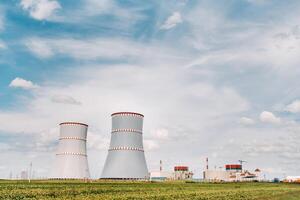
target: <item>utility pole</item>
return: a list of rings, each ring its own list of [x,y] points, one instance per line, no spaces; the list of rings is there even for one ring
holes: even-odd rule
[[[12,170],[9,175],[9,179],[12,180],[13,178]]]
[[[208,158],[207,156],[206,161],[206,170],[208,170],[209,169]]]
[[[31,161],[29,171],[28,178],[29,184],[31,182],[32,168],[32,163]]]
[[[160,173],[161,173],[163,169],[162,168],[162,160],[160,160]]]

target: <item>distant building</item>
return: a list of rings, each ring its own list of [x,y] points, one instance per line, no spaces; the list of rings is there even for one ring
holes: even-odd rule
[[[186,166],[176,166],[175,165],[173,173],[172,171],[166,172],[168,171],[158,171],[150,172],[150,180],[155,180],[159,181],[168,180],[191,180],[193,177],[193,172],[189,171],[189,168]]]
[[[284,181],[284,182],[295,183],[295,182],[300,183],[300,176],[287,176]]]
[[[224,181],[225,182],[233,182],[252,181],[260,181],[260,172],[262,172],[258,169],[257,169],[253,172],[247,171],[249,170],[244,170],[242,169],[242,165],[238,164],[227,164],[229,165],[225,165],[225,170],[210,170],[206,169],[203,173],[203,176],[204,180],[209,181],[213,181],[220,182]]]
[[[175,166],[174,169],[175,174],[174,179],[177,180],[188,180],[193,178],[193,172],[189,171],[189,168],[186,166]]]
[[[150,172],[150,180],[157,181],[172,180],[174,179],[174,173],[172,172],[168,172],[156,171],[152,171],[154,172]]]

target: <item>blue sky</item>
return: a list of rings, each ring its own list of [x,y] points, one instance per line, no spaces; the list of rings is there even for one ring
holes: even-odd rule
[[[210,158],[211,166],[223,166],[227,163],[235,163],[240,159],[247,160],[246,167],[250,169],[260,168],[269,177],[289,175],[299,175],[300,141],[299,115],[300,111],[299,67],[300,61],[300,2],[295,0],[221,0],[217,1],[199,0],[145,1],[88,0],[84,1],[58,0],[14,0],[0,2],[0,177],[6,178],[11,171],[15,176],[32,162],[37,176],[46,177],[51,169],[54,158],[59,131],[58,124],[63,121],[80,121],[89,124],[88,143],[89,160],[91,175],[96,178],[100,176],[106,155],[110,137],[110,113],[120,111],[131,111],[140,112],[145,115],[144,142],[149,170],[157,170],[160,158],[164,161],[166,170],[177,164],[188,165],[200,177],[206,156]]]

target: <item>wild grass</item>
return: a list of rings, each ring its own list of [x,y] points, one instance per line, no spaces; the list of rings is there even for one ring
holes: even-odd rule
[[[270,183],[204,183],[182,182],[145,182],[123,181],[97,181],[86,183],[83,181],[33,181],[29,183],[26,181],[0,181],[0,200],[40,200],[61,199],[84,200],[109,199],[116,199],[120,200],[127,199],[133,200],[138,199],[179,199],[218,200],[260,200],[293,200],[300,199],[300,184]]]

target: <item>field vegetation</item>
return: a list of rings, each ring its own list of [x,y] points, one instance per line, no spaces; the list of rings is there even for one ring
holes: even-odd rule
[[[300,200],[300,184],[272,183],[214,183],[180,182],[146,182],[114,181],[98,181],[86,183],[82,181],[34,181],[30,183],[23,181],[0,181],[0,200],[40,200],[61,199],[84,200],[109,199],[168,199],[187,199],[210,200],[215,200],[219,199],[224,200],[256,200],[260,199],[265,200]]]

